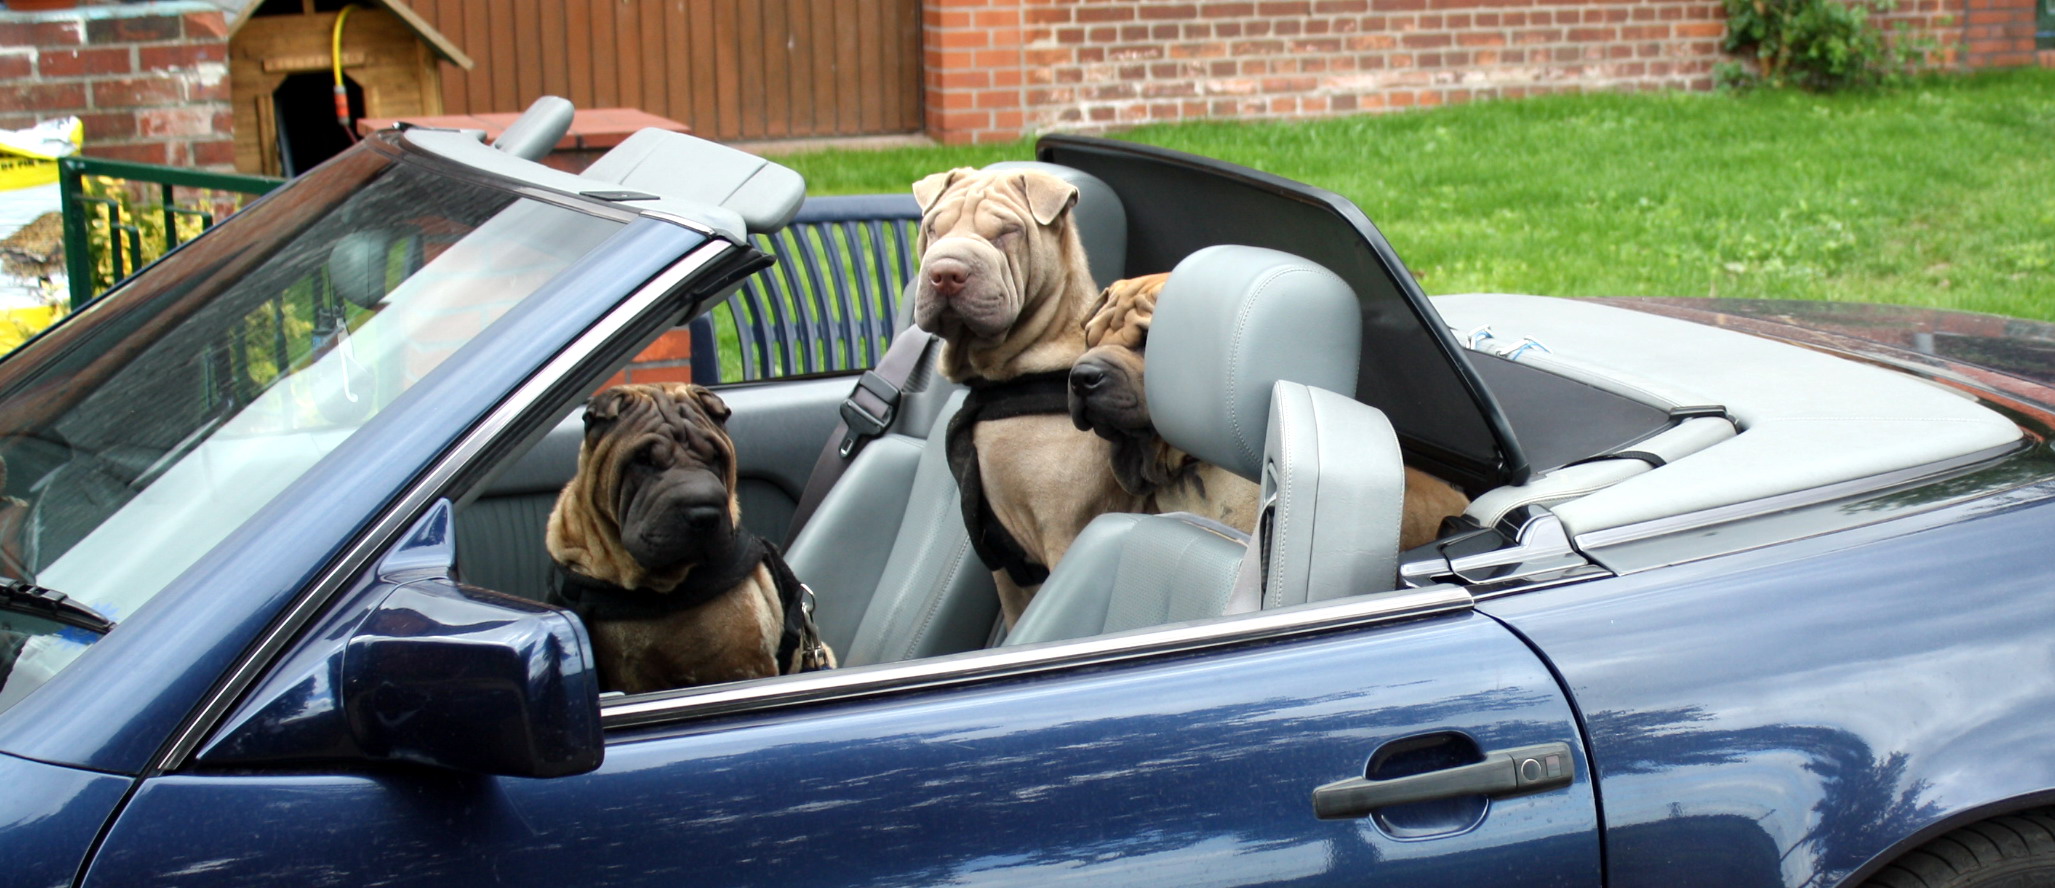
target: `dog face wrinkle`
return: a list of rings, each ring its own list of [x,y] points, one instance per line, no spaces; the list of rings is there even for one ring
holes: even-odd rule
[[[968,184],[944,194],[924,220],[919,246],[923,257],[922,272],[916,292],[916,321],[946,338],[960,330],[983,342],[998,342],[1017,320],[1023,304],[1022,256],[1025,222],[1021,214],[1003,200],[993,199],[989,188]]]
[[[915,323],[944,339],[943,375],[959,381],[976,375],[999,382],[1016,374],[1068,367],[1081,350],[1072,327],[1084,305],[1089,275],[1069,212],[1078,190],[1058,178],[1037,172],[987,172],[961,168],[915,182],[914,191],[924,210],[917,242],[922,264],[915,288]]]
[[[585,458],[593,465],[585,495],[591,511],[609,524],[620,545],[657,587],[667,588],[682,580],[692,565],[726,558],[735,548],[736,506],[731,495],[736,473],[732,445],[721,426],[729,411],[715,394],[697,385],[675,384],[663,386],[617,387],[598,394],[588,403]]]

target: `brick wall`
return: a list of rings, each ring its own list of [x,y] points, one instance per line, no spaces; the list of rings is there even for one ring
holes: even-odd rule
[[[1197,118],[1314,116],[1580,90],[1710,89],[1726,18],[1718,0],[929,0],[924,17],[927,117],[930,136],[953,143],[1005,140],[1040,130],[1094,129]],[[1932,33],[1945,47],[1939,65],[2032,65],[2033,0],[1904,0],[1891,17]]]
[[[642,352],[635,356],[626,367],[602,384],[601,388],[631,383],[691,382],[691,342],[689,330],[675,329],[666,332]]]
[[[1971,67],[2015,67],[2035,64],[2035,35],[2036,27],[2034,3],[2011,0],[1967,0],[1963,36],[1966,63]]]
[[[0,128],[21,128],[52,117],[77,116],[85,123],[85,154],[116,159],[184,166],[228,168],[233,162],[226,56],[226,29],[220,9],[197,1],[87,7],[57,12],[0,12]]]

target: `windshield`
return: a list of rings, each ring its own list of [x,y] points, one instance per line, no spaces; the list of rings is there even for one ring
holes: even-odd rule
[[[359,428],[521,300],[619,228],[621,223],[471,184],[358,149],[334,160],[175,252],[0,365],[0,573],[53,589],[118,624]],[[0,607],[0,711],[60,669],[98,636],[29,615]]]

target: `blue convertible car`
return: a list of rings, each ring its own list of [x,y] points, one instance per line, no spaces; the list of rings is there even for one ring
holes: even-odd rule
[[[971,558],[937,434],[961,392],[923,370],[788,547],[841,669],[641,695],[600,694],[585,628],[549,605],[541,522],[575,463],[582,400],[649,341],[713,307],[769,261],[748,236],[785,227],[804,198],[799,176],[759,158],[680,135],[645,131],[575,176],[453,131],[380,133],[238,214],[0,362],[0,563],[0,885],[1316,885],[1613,886],[2040,885],[2054,877],[2055,687],[2055,330],[2032,322],[1908,309],[1682,300],[1585,301],[1489,294],[1426,297],[1363,213],[1338,196],[1251,170],[1120,141],[1051,135],[1033,161],[1081,189],[1075,212],[1099,280],[1176,268],[1281,331],[1311,309],[1265,263],[1314,263],[1346,282],[1361,320],[1320,326],[1352,363],[1327,383],[1262,378],[1264,353],[1295,348],[1291,336],[1253,334],[1203,358],[1222,374],[1216,420],[1260,447],[1272,517],[1253,541],[1217,539],[1189,558],[1125,558],[1119,533],[1081,598],[1039,597],[1013,637],[997,630],[990,575]],[[780,539],[853,378],[819,374],[725,386],[747,524]],[[1400,552],[1385,516],[1403,464],[1457,481],[1475,502],[1435,543]],[[1264,575],[1260,601],[1225,593],[1220,580],[1249,558]],[[1160,332],[1151,350],[1203,348]]]

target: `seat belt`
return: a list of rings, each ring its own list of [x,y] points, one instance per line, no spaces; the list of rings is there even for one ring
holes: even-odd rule
[[[864,372],[840,407],[840,418],[820,453],[797,504],[785,541],[789,545],[866,442],[884,433],[893,424],[905,385],[914,372],[922,365],[936,336],[912,325],[898,335],[874,368]]]

